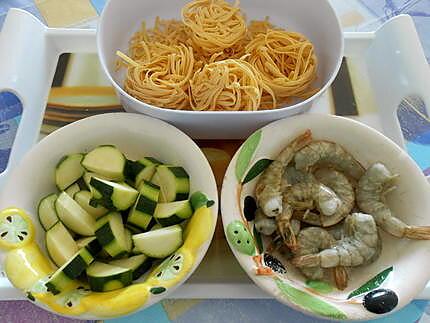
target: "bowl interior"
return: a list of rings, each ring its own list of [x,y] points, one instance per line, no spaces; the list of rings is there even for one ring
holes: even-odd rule
[[[2,190],[0,197],[0,209],[15,206],[26,210],[31,217],[36,228],[36,238],[46,255],[44,244],[45,235],[37,217],[37,206],[40,199],[57,190],[54,183],[54,168],[62,156],[77,152],[86,152],[101,144],[114,144],[130,159],[139,159],[145,156],[151,156],[170,164],[183,166],[190,175],[191,192],[198,191],[204,192],[215,204],[212,209],[212,226],[209,230],[210,236],[195,254],[195,262],[190,274],[198,265],[206,252],[211,240],[215,227],[218,211],[216,182],[208,162],[204,155],[194,142],[187,136],[169,124],[146,116],[126,113],[114,113],[100,115],[82,120],[62,128],[45,138],[30,151],[10,175],[6,189]],[[155,297],[153,301],[148,302],[145,307],[161,298]],[[0,263],[3,256],[0,252]],[[168,294],[163,294],[162,299]]]
[[[240,2],[240,7],[246,15],[248,21],[257,19],[263,21],[267,15],[273,24],[289,30],[300,32],[307,36],[314,44],[319,63],[318,74],[316,85],[324,90],[326,86],[333,80],[339,68],[343,53],[343,35],[335,13],[328,0],[315,1],[311,0],[290,0],[286,1],[272,0],[261,1],[257,0],[248,0]],[[99,22],[97,40],[99,57],[104,70],[113,84],[121,95],[128,96],[122,89],[124,77],[124,71],[120,72],[115,71],[115,64],[117,60],[116,51],[120,50],[127,54],[129,38],[140,28],[142,22],[145,21],[148,28],[152,27],[157,16],[163,19],[181,19],[181,8],[189,1],[177,0],[160,0],[156,1],[144,0],[110,0],[105,6]]]
[[[280,151],[293,139],[307,129],[312,129],[313,139],[322,139],[336,142],[346,148],[366,168],[376,162],[383,162],[392,172],[400,175],[396,183],[397,189],[387,196],[389,205],[395,215],[409,225],[430,225],[430,187],[421,171],[412,159],[394,143],[378,132],[362,124],[348,119],[330,116],[316,115],[304,115],[274,122],[261,130],[261,138],[249,167],[262,158],[274,159]],[[428,241],[416,241],[394,238],[380,230],[382,241],[382,252],[378,260],[370,265],[352,269],[347,289],[343,291],[334,290],[327,295],[318,296],[345,313],[344,319],[367,319],[379,317],[369,312],[360,304],[349,304],[346,299],[350,293],[384,270],[393,267],[392,271],[381,287],[393,290],[397,294],[399,302],[396,310],[410,302],[424,287],[430,277],[430,272],[426,269],[430,264],[430,250]],[[222,191],[222,214],[225,231],[232,221],[241,220],[240,213],[244,206],[245,196],[253,196],[257,179],[244,185],[238,202],[236,195],[238,183],[235,172],[238,155],[237,153],[228,168]],[[283,302],[314,315],[323,315],[319,312],[299,305],[290,297],[282,296],[276,283],[270,278],[255,275],[255,263],[252,258],[239,252],[230,244],[235,255],[244,269],[259,286]],[[305,278],[279,254],[275,254],[287,268],[287,280],[305,290]],[[267,246],[269,242],[267,238],[263,243]],[[334,303],[329,297],[337,299]]]

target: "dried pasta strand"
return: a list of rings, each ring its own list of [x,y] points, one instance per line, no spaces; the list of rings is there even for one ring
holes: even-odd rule
[[[189,29],[189,34],[194,44],[201,48],[205,53],[209,55],[221,52],[224,50],[233,46],[240,40],[245,37],[247,29],[243,15],[241,14],[238,0],[234,6],[232,6],[224,0],[195,0],[184,6],[182,10],[182,18],[183,22]]]
[[[302,98],[306,98],[314,94],[316,90],[309,88],[316,78],[317,66],[317,58],[314,52],[313,44],[304,36],[298,33],[281,30],[275,30],[269,29],[266,33],[257,35],[247,46],[245,52],[250,55],[247,59],[258,71],[261,75],[266,85],[271,88],[279,101],[284,101],[295,97]]]
[[[233,6],[223,0],[195,0],[184,7],[182,11],[183,21],[162,19],[157,17],[153,28],[148,29],[144,22],[131,39],[129,45],[129,56],[117,51],[117,68],[127,68],[126,78],[124,84],[125,91],[139,100],[162,108],[202,110],[251,111],[277,108],[299,98],[308,98],[319,90],[310,88],[316,77],[317,63],[312,43],[299,33],[287,32],[272,25],[267,17],[261,21],[252,21],[246,27],[245,18],[240,11],[238,1]]]

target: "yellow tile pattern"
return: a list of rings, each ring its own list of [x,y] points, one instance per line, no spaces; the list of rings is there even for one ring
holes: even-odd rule
[[[43,16],[49,27],[67,27],[96,17],[97,13],[89,0],[34,0],[36,5]]]

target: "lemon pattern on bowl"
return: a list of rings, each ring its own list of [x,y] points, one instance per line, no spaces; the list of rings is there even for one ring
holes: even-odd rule
[[[24,211],[16,208],[0,211],[0,218],[10,223],[17,224],[13,232],[19,232],[23,228],[28,231],[27,239],[13,242],[9,241],[3,243],[8,250],[5,262],[5,270],[8,278],[16,288],[20,289],[28,295],[29,299],[39,302],[60,314],[75,316],[86,314],[102,317],[115,317],[130,313],[140,308],[148,302],[151,296],[156,297],[179,283],[186,278],[196,264],[195,255],[201,246],[211,238],[214,226],[210,202],[203,194],[202,201],[185,229],[183,246],[176,251],[173,255],[166,259],[149,274],[145,282],[133,284],[125,288],[109,292],[98,293],[89,291],[83,284],[76,283],[75,287],[71,290],[55,295],[48,293],[44,284],[55,269],[33,239],[34,235],[34,227],[31,220]],[[10,221],[6,218],[12,215],[19,217]]]

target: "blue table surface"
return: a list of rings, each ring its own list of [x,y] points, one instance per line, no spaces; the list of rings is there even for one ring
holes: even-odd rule
[[[122,319],[109,320],[111,322],[185,322],[233,322],[329,322],[308,317],[285,306],[273,300],[204,300],[191,304],[184,300],[182,306],[187,309],[178,314],[173,315],[167,311],[165,303],[159,303],[143,311]],[[430,58],[430,0],[356,0],[354,4],[363,6],[378,20],[373,23],[364,24],[363,29],[373,28],[392,16],[402,13],[407,13],[413,16],[428,58]],[[13,140],[14,135],[18,126],[22,107],[19,101],[12,95],[5,93],[0,93],[0,172],[5,169]],[[407,117],[407,112],[402,125],[407,142],[408,151],[426,173],[430,173],[430,126],[428,122]],[[36,316],[40,322],[71,322],[75,320],[64,319],[41,310],[29,302],[0,302],[0,322],[33,322]],[[373,321],[378,323],[387,322],[430,322],[430,307],[428,301],[415,301],[400,311],[384,319]],[[4,19],[7,10],[12,7],[22,8],[43,19],[32,0],[0,0],[0,27]],[[90,0],[98,12],[102,10],[105,0]]]

